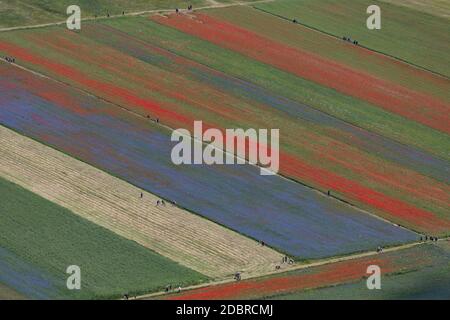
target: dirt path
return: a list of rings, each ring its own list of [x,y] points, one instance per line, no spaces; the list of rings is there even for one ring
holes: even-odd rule
[[[267,247],[260,246],[257,242],[196,215],[168,203],[164,206],[156,206],[158,197],[123,181],[93,167],[4,127],[0,126],[0,176],[17,184],[45,198],[70,210],[74,213],[157,252],[192,269],[216,279],[222,279],[240,271],[246,276],[270,272],[282,260],[282,255]],[[139,198],[142,191],[143,199]]]
[[[360,253],[346,256],[327,259],[319,260],[311,263],[305,264],[295,264],[287,267],[282,270],[273,271],[256,275],[248,275],[243,277],[244,280],[253,279],[283,273],[288,271],[292,271],[310,268],[330,264],[351,260],[362,258],[379,254],[375,251],[370,251],[368,252]],[[222,284],[231,283],[236,280],[230,279],[225,280],[212,282],[183,288],[183,292],[195,289],[204,288]],[[423,244],[423,242],[417,242],[384,249],[383,252],[392,252],[406,249],[414,247]],[[164,292],[156,292],[154,293],[140,296],[135,299],[149,299],[156,298],[161,296],[168,295]],[[443,240],[448,240],[446,239],[440,239]]]
[[[171,9],[158,9],[142,11],[126,13],[123,16],[122,14],[116,15],[110,15],[110,17],[103,16],[95,18],[94,16],[90,16],[85,18],[82,18],[81,21],[90,21],[108,19],[121,17],[128,16],[137,16],[150,14],[167,13],[175,12],[175,8]],[[212,4],[206,6],[196,7],[195,6],[194,10],[200,10],[214,8],[223,8],[235,6],[242,6],[255,4],[260,3],[272,2],[276,0],[264,0],[241,2],[234,2],[226,4],[219,3],[213,0],[208,0],[208,2]],[[49,23],[33,25],[4,28],[0,28],[0,32],[19,30],[40,28],[53,26],[64,25],[66,24],[66,20],[62,21]],[[187,9],[181,9],[180,12],[187,12]]]
[[[220,4],[220,3],[214,0],[207,0],[205,1],[211,5],[215,5],[213,6],[218,5]]]

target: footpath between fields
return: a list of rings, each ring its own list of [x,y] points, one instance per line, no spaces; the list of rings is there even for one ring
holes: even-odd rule
[[[176,8],[169,9],[156,9],[133,12],[125,12],[121,14],[105,16],[89,16],[81,19],[81,22],[95,21],[104,20],[123,17],[128,17],[146,15],[167,13],[171,13],[175,12]],[[199,10],[219,8],[226,8],[236,6],[250,6],[254,4],[262,3],[266,3],[276,1],[274,0],[259,0],[255,1],[240,2],[226,3],[214,3],[210,5],[206,6],[196,7],[192,10]],[[10,31],[31,29],[48,27],[53,26],[57,26],[64,25],[68,22],[66,20],[54,22],[32,25],[20,26],[14,27],[0,28],[0,32],[5,32]],[[179,12],[183,13],[192,12],[187,9],[179,9]]]
[[[335,263],[363,258],[380,254],[377,250],[371,251],[344,256],[325,259],[303,264],[298,263],[284,269],[252,276],[246,277],[243,273],[241,281],[266,277],[289,272],[331,264]],[[236,282],[231,276],[230,279],[225,279],[182,288],[182,292],[184,292],[196,289],[211,287],[218,285]],[[161,298],[165,296],[168,297],[178,292],[173,292],[169,293],[162,291],[134,297],[129,297],[129,300],[140,300]],[[383,249],[383,253],[393,252],[407,249],[428,243],[429,242],[420,241],[419,242],[415,242],[391,247]],[[446,241],[450,240],[450,237],[437,240],[439,241]]]

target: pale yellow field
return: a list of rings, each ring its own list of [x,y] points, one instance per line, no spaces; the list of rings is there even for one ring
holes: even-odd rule
[[[117,178],[33,140],[20,135],[0,125],[0,176],[68,209],[80,216],[109,229],[118,234],[134,241],[192,269],[216,279],[222,279],[230,276],[240,270],[245,277],[273,271],[282,258],[281,254],[269,248],[260,246],[257,242],[170,204],[165,207],[156,207],[156,202],[159,198]],[[145,193],[143,199],[139,198],[141,192]]]
[[[382,1],[397,5],[408,7],[415,10],[446,18],[450,18],[450,0],[380,0]]]

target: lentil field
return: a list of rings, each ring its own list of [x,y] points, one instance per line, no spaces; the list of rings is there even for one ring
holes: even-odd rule
[[[175,0],[139,1],[118,0],[70,1],[83,9],[82,30],[70,32],[65,25],[67,1],[0,1],[0,299],[110,299],[129,294],[174,299],[448,299],[450,214],[450,61],[448,7],[439,1],[342,0],[192,1],[193,10],[187,8],[187,2]],[[232,149],[228,156],[245,164],[175,164],[171,156],[177,143],[172,136],[176,129],[193,131],[195,121],[203,121],[202,134],[213,128],[224,134],[229,129],[280,130],[278,147],[249,137],[246,145]],[[279,154],[279,170],[273,175],[261,175],[261,161],[250,165],[248,156],[240,154],[253,148]],[[367,265],[380,265],[386,290],[375,293],[365,289]],[[83,291],[67,291],[65,268],[73,263],[83,267]],[[368,4],[377,4],[382,10],[382,30],[368,30],[366,24]],[[167,284],[184,287],[182,294],[163,294]],[[237,271],[242,275],[242,281],[232,281]],[[358,44],[343,40],[343,36],[358,40]],[[193,149],[201,144],[188,140]]]

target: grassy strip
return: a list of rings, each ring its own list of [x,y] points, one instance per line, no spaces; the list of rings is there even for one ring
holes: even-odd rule
[[[69,16],[65,12],[70,5],[79,5],[82,11],[82,17],[101,16],[122,14],[123,11],[130,12],[163,9],[187,8],[188,2],[181,0],[83,0],[9,0],[0,2],[0,27],[12,27],[37,24],[49,23],[63,21]],[[208,4],[205,0],[190,0],[189,4],[196,6]],[[229,2],[219,0],[216,2]]]
[[[449,19],[450,17],[450,2],[443,0],[423,0],[419,1],[415,0],[379,0],[385,2],[399,6],[404,6],[416,10],[420,12],[425,12],[437,16],[443,17]]]
[[[337,37],[349,36],[359,41],[360,45],[432,71],[450,77],[450,55],[444,53],[450,51],[450,35],[448,27],[448,20],[406,8],[374,0],[343,0],[338,2],[330,0],[306,0],[302,1],[288,0],[281,0],[273,3],[255,4],[256,7],[288,19],[295,19],[306,25]],[[369,16],[365,10],[371,5],[378,5],[381,9],[381,30],[369,30],[366,25],[366,21]]]
[[[307,51],[324,58],[388,81],[399,84],[411,90],[433,95],[450,102],[449,82],[442,78],[386,57],[361,48],[332,35],[327,35],[322,32],[303,25],[301,21],[294,22],[290,19],[272,13],[258,7],[241,6],[217,9],[206,9],[205,12],[210,16],[221,19],[275,41],[303,51]]]
[[[136,294],[161,290],[169,283],[185,286],[207,280],[205,276],[177,264],[172,261],[114,233],[79,217],[69,211],[1,178],[0,181],[0,192],[4,200],[0,203],[0,211],[2,215],[2,222],[0,226],[0,246],[31,264],[55,277],[56,298],[66,297],[75,298],[118,298],[125,293]],[[67,267],[74,264],[80,266],[82,277],[82,291],[69,291],[64,287],[68,276],[65,272]],[[39,283],[30,283],[29,286],[39,286]],[[14,270],[15,265],[9,267]]]

